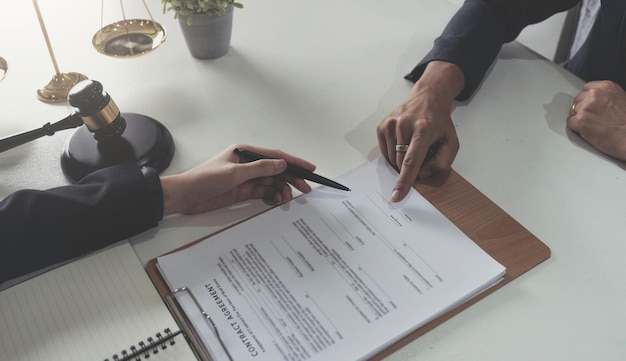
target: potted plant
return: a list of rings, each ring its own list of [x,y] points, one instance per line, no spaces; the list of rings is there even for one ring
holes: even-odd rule
[[[241,8],[244,6],[234,0],[162,0],[163,12],[174,11],[174,17],[178,19],[181,29],[190,53],[195,57],[201,59],[212,59],[220,57],[226,54],[230,47],[230,42],[232,30],[232,24],[233,8]]]

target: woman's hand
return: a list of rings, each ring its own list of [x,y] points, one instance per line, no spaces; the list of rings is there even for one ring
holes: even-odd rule
[[[302,179],[280,174],[287,168],[287,162],[313,172],[316,166],[300,158],[288,154],[281,151],[248,145],[231,145],[219,154],[200,165],[180,174],[161,177],[161,185],[163,192],[165,215],[177,213],[190,214],[200,213],[220,208],[230,204],[250,199],[263,199],[278,203],[291,200],[293,196],[290,184],[303,193],[311,192],[311,187]],[[251,162],[244,162],[240,156],[234,153],[234,148],[241,148],[259,153],[277,159],[268,159]]]

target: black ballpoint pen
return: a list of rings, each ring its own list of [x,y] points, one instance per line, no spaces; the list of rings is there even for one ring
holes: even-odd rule
[[[324,177],[296,166],[288,163],[285,173],[290,175],[296,177],[311,181],[319,184],[346,191],[350,191],[350,188]],[[263,159],[273,159],[273,158],[254,152],[239,148],[235,148],[233,152],[249,162]]]

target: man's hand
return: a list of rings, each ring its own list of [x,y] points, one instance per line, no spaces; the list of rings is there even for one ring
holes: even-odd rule
[[[439,61],[435,61],[428,64],[425,71],[419,81],[413,87],[406,101],[395,110],[378,125],[377,132],[380,150],[389,163],[399,170],[400,174],[391,196],[391,201],[400,201],[405,197],[416,180],[430,177],[432,174],[449,171],[459,148],[459,143],[451,117],[451,113],[454,99],[464,87],[464,76],[460,68],[453,64]],[[408,145],[408,149],[404,151],[396,151],[396,145]]]
[[[606,154],[622,160],[626,160],[626,92],[617,84],[611,81],[593,81],[584,85],[583,89],[574,99],[567,122],[568,128],[577,133],[584,139],[600,151]]]

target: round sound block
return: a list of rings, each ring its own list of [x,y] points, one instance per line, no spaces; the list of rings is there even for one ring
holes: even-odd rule
[[[143,115],[132,113],[121,113],[122,117],[126,120],[126,128],[120,137],[97,141],[85,125],[78,128],[66,144],[61,156],[61,164],[63,172],[70,182],[74,183],[90,173],[99,169],[126,162],[133,161],[139,166],[148,166],[154,168],[160,173],[168,167],[173,157],[175,147],[172,136],[165,126],[154,119]]]

